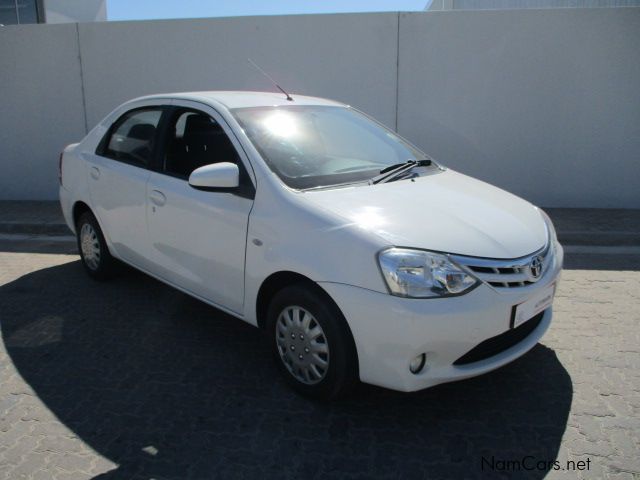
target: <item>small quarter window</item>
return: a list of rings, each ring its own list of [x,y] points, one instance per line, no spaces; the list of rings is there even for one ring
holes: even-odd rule
[[[162,114],[162,109],[138,109],[126,113],[114,124],[104,145],[103,155],[110,158],[139,166],[148,167],[150,163],[155,145],[157,128]]]

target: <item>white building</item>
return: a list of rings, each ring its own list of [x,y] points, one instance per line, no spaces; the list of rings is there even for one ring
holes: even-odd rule
[[[640,6],[640,0],[432,0],[425,5],[425,10],[431,11],[446,10],[474,10],[497,9],[530,9],[553,8],[578,8],[601,7],[625,7]]]
[[[6,25],[40,23],[65,23],[82,22],[107,21],[106,0],[0,0],[0,24]]]

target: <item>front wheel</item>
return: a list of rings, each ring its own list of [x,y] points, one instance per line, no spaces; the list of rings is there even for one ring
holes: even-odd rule
[[[290,385],[297,391],[304,395],[315,398],[328,400],[343,396],[349,392],[357,382],[357,356],[352,336],[345,319],[339,310],[327,296],[314,288],[301,284],[287,287],[277,293],[272,300],[268,312],[266,329],[278,367]]]

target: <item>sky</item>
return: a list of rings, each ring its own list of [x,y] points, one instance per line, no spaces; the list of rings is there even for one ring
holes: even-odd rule
[[[236,16],[255,15],[271,15],[317,13],[371,12],[380,11],[421,11],[430,0],[107,0],[107,12],[108,20],[131,20],[181,18]]]

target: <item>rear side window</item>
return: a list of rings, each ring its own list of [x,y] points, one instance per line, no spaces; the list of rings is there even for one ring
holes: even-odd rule
[[[150,108],[148,109],[137,109],[126,113],[117,120],[101,144],[98,154],[120,161],[144,167],[149,167],[155,146],[157,129],[162,115],[162,108]]]

